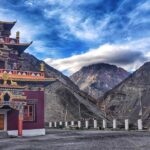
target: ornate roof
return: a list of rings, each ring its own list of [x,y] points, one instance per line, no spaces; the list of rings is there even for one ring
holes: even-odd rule
[[[9,47],[7,48],[13,49],[18,51],[19,53],[20,54],[26,50],[24,49],[26,49],[33,43],[31,42],[29,43],[17,43],[19,44],[15,43],[14,44],[10,43],[5,43],[3,44]]]
[[[15,25],[16,21],[12,22],[10,22],[0,21],[0,24],[3,24],[5,28],[6,29],[11,30],[14,25]]]

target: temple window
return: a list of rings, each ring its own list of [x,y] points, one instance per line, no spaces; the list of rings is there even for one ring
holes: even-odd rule
[[[35,105],[31,104],[30,104],[26,106],[24,106],[24,121],[35,121]]]
[[[10,100],[10,97],[8,93],[7,92],[4,96],[4,101],[7,102]]]

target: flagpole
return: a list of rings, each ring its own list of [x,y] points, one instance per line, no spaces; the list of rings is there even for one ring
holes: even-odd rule
[[[143,114],[142,101],[142,93],[140,91],[140,102],[139,100],[140,104],[140,110],[139,115],[141,118],[142,119]]]

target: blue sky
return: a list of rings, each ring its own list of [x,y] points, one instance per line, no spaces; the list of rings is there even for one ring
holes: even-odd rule
[[[145,62],[150,60],[150,0],[0,0],[0,20],[5,21],[12,21],[17,20],[17,23],[12,31],[12,36],[15,36],[15,32],[19,30],[21,33],[21,42],[28,42],[33,41],[33,43],[27,51],[42,60],[45,60],[48,64],[69,75],[77,71],[82,67],[88,65],[101,62],[114,64],[123,68],[129,71],[133,71],[139,67]]]

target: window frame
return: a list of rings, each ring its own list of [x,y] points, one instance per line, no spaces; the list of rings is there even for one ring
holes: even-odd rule
[[[36,115],[35,111],[36,112],[35,108],[35,104],[26,104],[28,105],[24,106],[23,121],[26,122],[34,122],[35,120],[35,113]],[[30,113],[30,108],[32,105],[32,117],[28,119],[25,118],[25,107],[27,107],[28,111],[27,109],[27,113],[31,114]],[[30,115],[29,114],[29,116],[30,116]]]

